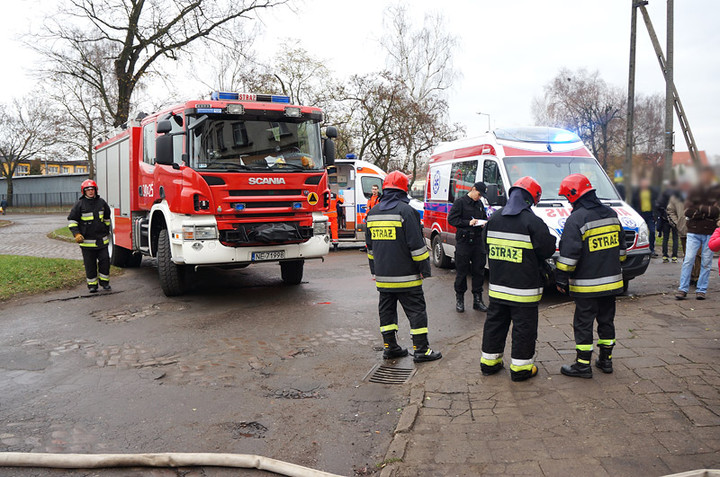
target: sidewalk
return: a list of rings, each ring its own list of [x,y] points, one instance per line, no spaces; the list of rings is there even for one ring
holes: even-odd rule
[[[618,342],[614,354],[615,374],[605,375],[596,369],[591,380],[564,377],[559,367],[575,358],[571,321],[574,308],[572,302],[541,310],[537,356],[538,376],[526,382],[512,383],[507,368],[497,375],[484,378],[479,371],[482,329],[442,350],[445,356],[440,362],[423,365],[413,379],[409,405],[404,411],[385,460],[392,463],[383,469],[381,476],[469,476],[512,475],[655,476],[702,468],[720,468],[720,296],[715,292],[708,301],[687,300],[679,303],[670,294],[619,299],[616,325]]]

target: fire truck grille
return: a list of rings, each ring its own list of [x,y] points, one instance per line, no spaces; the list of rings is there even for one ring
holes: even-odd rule
[[[636,231],[625,230],[625,237],[626,247],[629,248],[633,246],[635,242]]]
[[[246,197],[269,196],[296,196],[301,195],[301,190],[286,190],[288,189],[276,190],[252,189],[250,190],[229,190],[228,192],[230,196],[242,196]]]
[[[292,202],[286,201],[259,201],[257,202],[245,202],[245,209],[262,208],[292,208]]]
[[[278,222],[276,223],[252,223],[234,224],[234,230],[220,230],[220,241],[226,245],[237,246],[241,246],[267,244],[277,244],[298,243],[306,241],[314,236],[312,227],[304,227],[295,222]]]

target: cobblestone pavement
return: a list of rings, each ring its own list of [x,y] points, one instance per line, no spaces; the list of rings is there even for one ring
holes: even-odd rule
[[[512,383],[507,369],[495,376],[483,377],[480,372],[481,332],[468,335],[444,351],[446,359],[418,370],[409,405],[404,412],[385,461],[404,460],[384,468],[383,476],[452,475],[465,476],[516,475],[655,476],[696,469],[720,468],[720,311],[717,276],[712,277],[713,300],[677,302],[670,294],[619,300],[616,324],[619,341],[614,353],[615,372],[607,376],[596,369],[592,380],[567,378],[559,373],[561,364],[572,362],[575,354],[571,324],[574,307],[569,303],[541,310],[537,361],[539,376],[526,382]]]
[[[10,220],[14,224],[0,228],[0,254],[34,256],[50,258],[67,258],[78,259],[82,258],[79,247],[75,244],[47,238],[46,234],[67,224],[66,214],[37,215],[27,214],[17,215],[12,214],[1,217],[4,220]]]

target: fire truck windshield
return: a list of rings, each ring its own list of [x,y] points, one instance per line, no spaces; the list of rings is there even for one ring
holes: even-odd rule
[[[606,200],[620,200],[617,191],[595,159],[586,157],[529,157],[505,158],[504,161],[511,184],[524,176],[530,176],[537,180],[542,188],[542,200],[555,200],[564,199],[558,195],[560,183],[566,176],[575,173],[580,173],[586,175],[597,192],[598,198]]]
[[[321,149],[321,136],[319,124],[312,120],[294,120],[287,118],[275,120],[253,120],[230,116],[213,114],[200,116],[191,118],[188,128],[188,150],[189,166],[197,170],[219,170],[230,171],[263,170],[283,172],[324,169],[324,164]]]

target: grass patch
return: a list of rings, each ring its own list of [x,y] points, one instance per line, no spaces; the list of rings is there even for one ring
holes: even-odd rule
[[[1,220],[0,218],[0,228],[5,227],[3,226],[8,226],[12,224],[12,221],[8,220]]]
[[[53,239],[69,242],[75,242],[74,238],[68,227],[64,226],[53,231],[47,234],[47,237]]]
[[[85,281],[85,275],[82,260],[76,260],[10,255],[0,255],[0,302],[20,295],[40,293],[46,291],[75,286]]]
[[[389,458],[384,460],[381,462],[376,464],[377,469],[378,468],[383,468],[387,466],[388,465],[395,463],[402,463],[404,459],[400,458],[394,457],[393,458]]]

